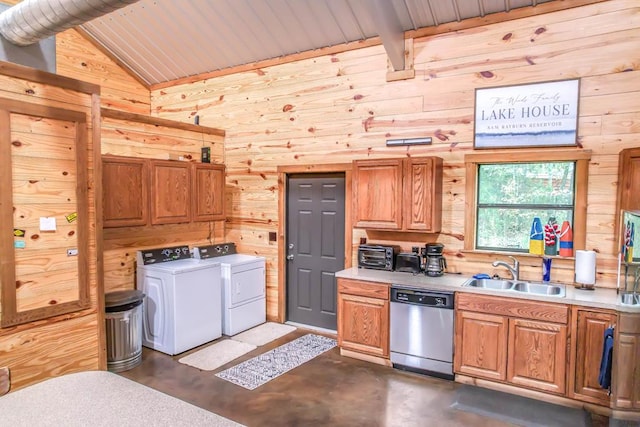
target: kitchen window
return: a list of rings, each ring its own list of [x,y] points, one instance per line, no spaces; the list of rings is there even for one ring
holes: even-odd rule
[[[465,250],[500,252],[528,253],[533,218],[539,218],[542,228],[553,217],[559,230],[565,220],[570,222],[573,233],[574,249],[583,249],[585,244],[587,187],[590,150],[543,151],[474,153],[465,156],[467,208],[465,212]]]

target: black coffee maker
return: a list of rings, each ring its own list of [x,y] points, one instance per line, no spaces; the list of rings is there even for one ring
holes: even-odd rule
[[[422,252],[425,259],[425,275],[433,277],[442,276],[447,268],[446,260],[443,256],[444,245],[439,243],[427,243]]]

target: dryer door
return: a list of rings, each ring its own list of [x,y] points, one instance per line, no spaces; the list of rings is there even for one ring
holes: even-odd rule
[[[227,296],[228,308],[232,308],[265,296],[265,269],[263,263],[257,263],[251,268],[247,269],[247,265],[235,266],[231,266],[230,283],[231,287],[230,292]]]

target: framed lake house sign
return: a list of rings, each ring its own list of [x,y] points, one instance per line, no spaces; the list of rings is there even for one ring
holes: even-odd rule
[[[509,86],[475,89],[474,149],[561,146],[575,146],[577,141],[578,104],[580,79],[567,80]]]

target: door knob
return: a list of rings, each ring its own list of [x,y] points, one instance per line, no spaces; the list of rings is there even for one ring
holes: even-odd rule
[[[292,254],[290,254],[286,256],[287,261],[288,260],[292,260],[294,259],[294,255]]]

